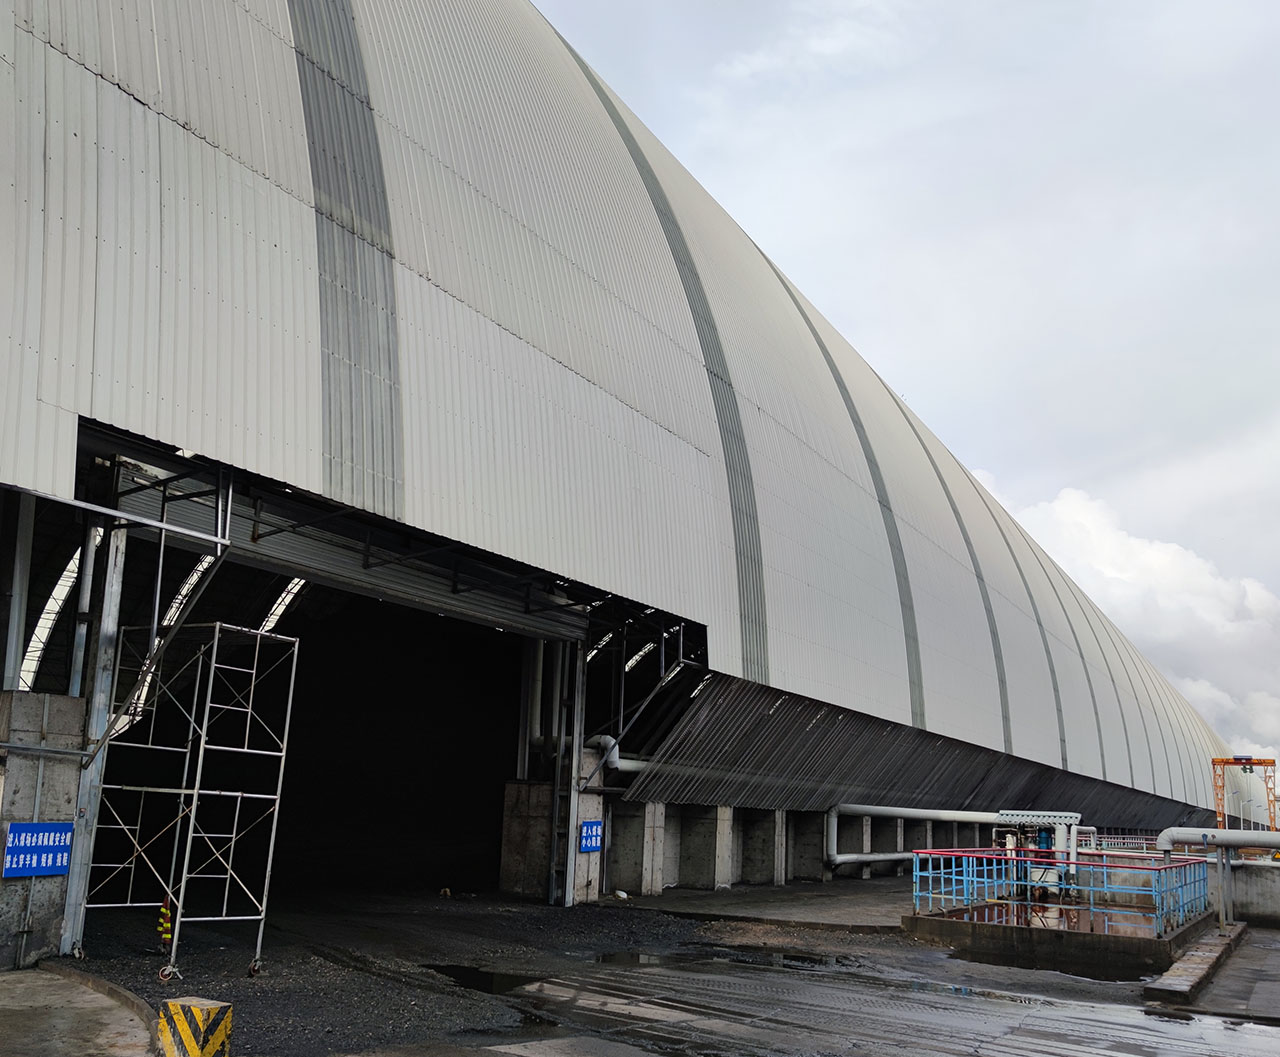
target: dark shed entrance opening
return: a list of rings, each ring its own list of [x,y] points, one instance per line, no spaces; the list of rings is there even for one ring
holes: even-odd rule
[[[515,772],[523,637],[310,584],[277,626],[279,633],[300,638],[294,713],[277,838],[273,895],[286,899],[291,891],[313,891],[327,887],[480,891],[497,889],[501,845],[504,784]]]

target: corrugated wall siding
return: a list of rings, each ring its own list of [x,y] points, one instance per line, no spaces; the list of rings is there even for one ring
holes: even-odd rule
[[[656,606],[706,625],[712,666],[888,721],[1171,797],[1209,803],[1208,756],[1226,750],[1191,709],[880,381],[879,377],[525,0],[207,0],[204,4],[16,0],[0,9],[0,134],[17,149],[0,155],[15,192],[0,214],[11,257],[12,327],[0,351],[0,480],[70,496],[77,420],[87,417]]]

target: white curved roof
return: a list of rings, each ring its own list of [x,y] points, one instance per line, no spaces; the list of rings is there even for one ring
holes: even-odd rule
[[[0,16],[0,136],[8,143],[3,238],[15,246],[0,286],[15,302],[3,358],[0,481],[70,497],[78,418],[91,418],[705,622],[713,667],[763,683],[1195,804],[1212,804],[1208,759],[1226,750],[1207,725],[997,504],[525,0],[210,0],[202,5],[13,0],[14,24]]]

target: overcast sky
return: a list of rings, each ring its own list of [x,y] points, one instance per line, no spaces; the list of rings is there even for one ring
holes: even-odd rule
[[[993,491],[1239,751],[1275,753],[1280,742],[1280,1],[1137,0],[535,0],[544,14],[937,434]]]

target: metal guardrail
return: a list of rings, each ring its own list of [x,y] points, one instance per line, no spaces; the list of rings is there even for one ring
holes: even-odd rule
[[[921,849],[913,852],[913,901],[915,914],[940,913],[963,920],[1029,927],[1162,937],[1208,911],[1208,863],[1204,858],[1182,857],[1165,864],[1161,856],[1128,851],[1080,849],[1074,860],[1064,853],[990,849]]]

